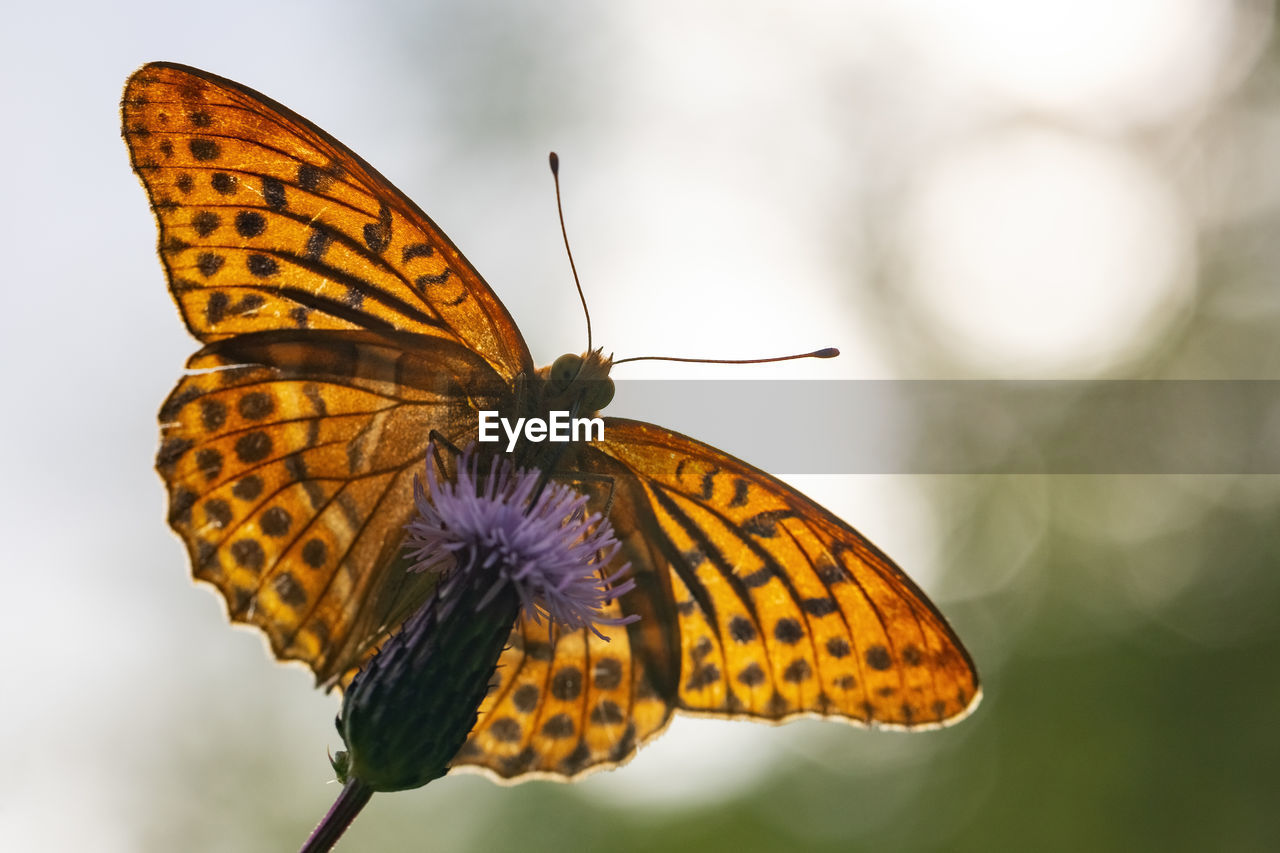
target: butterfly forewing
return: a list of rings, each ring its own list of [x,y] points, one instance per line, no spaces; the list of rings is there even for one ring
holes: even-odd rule
[[[452,339],[480,354],[506,379],[533,368],[527,350],[509,314],[472,267],[427,216],[357,155],[303,118],[262,95],[223,78],[181,66],[156,63],[137,71],[127,85],[122,106],[124,134],[135,168],[147,189],[160,226],[160,254],[168,272],[171,290],[192,333],[203,342],[272,329],[393,330]]]
[[[639,586],[612,606],[643,617],[625,628],[605,628],[608,644],[582,631],[563,635],[526,617],[520,620],[499,665],[497,685],[482,708],[480,723],[454,764],[484,768],[506,779],[532,774],[568,777],[626,762],[640,745],[664,729],[673,711],[775,721],[813,714],[884,727],[925,728],[962,719],[981,694],[969,655],[942,617],[904,573],[859,533],[778,480],[705,444],[649,424],[607,417],[604,440],[573,455],[573,469],[560,475],[589,492],[584,476],[607,481],[609,517],[624,548],[611,568],[628,561]],[[588,695],[589,672],[603,672],[608,690]],[[613,659],[624,663],[622,679],[612,679]],[[627,725],[609,725],[622,710]]]

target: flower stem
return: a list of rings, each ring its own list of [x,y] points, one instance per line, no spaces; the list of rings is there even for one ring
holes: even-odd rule
[[[374,791],[357,778],[351,777],[328,812],[301,848],[300,853],[326,853],[330,851],[351,823],[371,798]]]

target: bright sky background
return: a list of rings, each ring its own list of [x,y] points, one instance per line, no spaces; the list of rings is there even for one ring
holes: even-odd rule
[[[127,75],[147,60],[182,61],[237,80],[291,106],[361,153],[442,224],[514,313],[540,363],[583,347],[585,335],[558,233],[545,153],[559,150],[570,234],[594,318],[596,340],[621,356],[655,353],[747,358],[839,345],[843,358],[749,370],[636,365],[627,376],[878,378],[1124,376],[1186,320],[1199,285],[1198,235],[1277,203],[1276,181],[1259,179],[1242,195],[1217,191],[1239,175],[1223,151],[1265,151],[1276,135],[1275,115],[1237,127],[1239,147],[1215,148],[1203,131],[1259,57],[1271,28],[1269,4],[1206,0],[1040,0],[803,2],[279,3],[224,1],[212,6],[128,1],[110,4],[39,3],[8,10],[0,42],[6,188],[0,231],[7,259],[0,327],[6,416],[1,423],[5,691],[6,771],[0,792],[0,847],[130,851],[156,839],[143,817],[157,785],[205,791],[211,810],[238,808],[235,788],[202,789],[200,774],[247,729],[271,731],[273,755],[247,754],[246,772],[275,775],[317,820],[331,798],[322,749],[341,745],[330,727],[336,700],[312,692],[306,673],[269,663],[255,634],[229,629],[215,593],[191,586],[181,545],[166,529],[163,489],[152,469],[156,411],[196,344],[183,331],[154,252],[154,223],[118,135],[118,97]],[[599,797],[682,798],[747,783],[778,750],[796,749],[791,729],[681,720],[625,770],[586,783]],[[883,545],[930,591],[943,588],[935,518],[906,478],[810,478],[797,484]],[[413,796],[445,808],[488,783],[448,780]]]

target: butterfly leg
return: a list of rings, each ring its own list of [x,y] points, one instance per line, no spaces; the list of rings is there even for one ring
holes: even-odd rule
[[[599,474],[591,472],[576,472],[571,474],[563,475],[557,478],[560,483],[582,485],[590,483],[604,484],[608,487],[604,497],[604,504],[600,511],[603,516],[608,517],[613,504],[615,481],[613,476],[606,474]]]
[[[609,518],[613,506],[615,483],[615,479],[612,475],[590,472],[578,472],[560,478],[561,483],[582,485],[589,484],[602,484],[606,487],[603,505],[599,511],[604,518]],[[602,580],[607,577],[605,565],[601,564],[597,573]],[[585,491],[592,492],[593,490],[588,486]]]
[[[429,433],[429,440],[436,458],[437,465],[441,465],[443,461],[439,454],[440,448],[446,448],[452,457],[456,458],[462,454],[462,450],[457,447],[449,438],[439,431],[433,428]]]
[[[446,465],[446,461],[455,462],[462,454],[462,450],[455,445],[451,440],[442,433],[433,428],[429,433],[429,441],[430,455],[434,457],[435,469],[443,477],[447,478],[452,476],[453,465]],[[449,455],[448,461],[442,454],[442,450]]]

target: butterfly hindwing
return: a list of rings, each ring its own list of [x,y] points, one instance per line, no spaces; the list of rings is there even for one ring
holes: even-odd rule
[[[474,431],[476,404],[498,406],[506,386],[485,362],[465,347],[437,338],[357,332],[269,332],[212,343],[189,361],[190,370],[161,410],[162,445],[156,463],[170,490],[170,523],[186,542],[196,577],[211,582],[224,593],[231,618],[260,626],[278,657],[305,661],[325,683],[354,666],[388,627],[392,604],[381,594],[412,510],[412,478],[422,470],[432,431],[451,442],[464,442]]]
[[[487,770],[501,779],[515,779],[529,774],[567,779],[627,762],[641,745],[665,730],[674,711],[680,663],[680,640],[670,585],[667,558],[650,533],[655,521],[640,481],[613,459],[587,446],[569,454],[577,462],[560,477],[589,496],[591,511],[608,513],[621,549],[609,565],[598,570],[606,577],[630,563],[635,589],[606,605],[603,616],[639,615],[640,619],[623,626],[598,625],[602,638],[587,630],[565,632],[522,614],[499,661],[493,689],[485,701],[477,727],[453,764]]]
[[[720,451],[658,426],[617,418],[605,418],[605,439],[595,447],[630,471],[647,496],[656,523],[648,533],[665,554],[677,613],[681,668],[676,705],[685,711],[772,720],[815,714],[882,726],[921,727],[955,721],[969,711],[980,692],[972,662],[944,618],[902,571],[855,530],[780,481]]]
[[[655,688],[625,626],[598,626],[603,638],[588,630],[567,631],[522,615],[498,664],[493,688],[483,704],[477,726],[453,763],[455,767],[471,767],[486,770],[502,780],[530,777],[572,778],[585,772],[615,766],[630,759],[639,745],[661,732],[670,720],[671,705]],[[606,616],[622,613],[616,600],[606,608]]]

